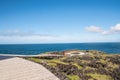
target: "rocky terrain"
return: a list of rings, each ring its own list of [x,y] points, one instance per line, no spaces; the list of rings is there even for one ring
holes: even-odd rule
[[[46,57],[48,56],[44,57],[24,57],[24,58],[40,64],[41,64],[48,69],[53,73],[59,78],[62,80],[120,80],[120,54],[106,54],[102,52],[98,51],[91,50],[89,51],[83,51],[82,49],[82,52],[87,52],[87,54],[85,55],[81,55],[77,56],[79,55],[71,56],[64,56],[63,54],[63,52],[52,52],[49,54],[59,54],[63,55],[63,56],[57,57],[54,56],[53,58],[52,56]]]

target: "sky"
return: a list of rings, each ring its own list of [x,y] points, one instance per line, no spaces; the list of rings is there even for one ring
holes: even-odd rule
[[[96,42],[120,42],[120,0],[0,0],[0,44],[17,44],[46,43],[77,43]]]

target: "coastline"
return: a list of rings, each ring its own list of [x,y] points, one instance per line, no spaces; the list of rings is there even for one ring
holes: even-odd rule
[[[89,54],[81,55],[75,55],[77,54],[70,56],[72,55],[65,55],[60,57],[50,56],[52,57],[48,56],[44,57],[45,56],[41,57],[23,57],[23,58],[42,65],[45,67],[55,75],[61,80],[90,80],[88,79],[93,80],[119,80],[120,78],[119,73],[120,75],[120,54],[107,54],[97,51],[94,52],[94,51]],[[61,54],[60,52],[56,53],[52,52],[54,53],[51,52],[51,54]]]

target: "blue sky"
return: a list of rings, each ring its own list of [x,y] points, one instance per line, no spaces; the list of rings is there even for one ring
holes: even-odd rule
[[[33,43],[70,43],[89,42],[120,42],[120,0],[0,0],[0,44],[4,44]]]

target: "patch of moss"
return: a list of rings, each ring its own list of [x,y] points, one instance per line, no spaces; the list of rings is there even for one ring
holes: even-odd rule
[[[86,60],[82,60],[80,61],[84,64],[90,63],[91,62]]]
[[[63,62],[58,59],[54,59],[52,60],[47,60],[48,63],[53,63],[64,64],[69,64],[64,62]]]
[[[56,67],[58,65],[55,63],[48,63],[49,66]]]
[[[67,75],[67,78],[71,80],[82,80],[78,77],[80,76],[74,75]]]
[[[114,64],[111,62],[109,62],[108,65],[108,67],[110,67],[114,69],[119,67],[119,65],[115,64]]]
[[[63,60],[67,58],[65,55],[64,57],[60,58],[60,60]]]
[[[112,77],[108,76],[109,75],[105,75],[97,74],[98,73],[94,74],[90,73],[86,75],[93,77],[90,79],[89,80],[97,79],[95,80],[113,80]]]
[[[78,68],[79,69],[81,69],[84,68],[76,63],[72,64]]]
[[[87,66],[86,65],[85,70],[94,70],[96,69],[89,66]]]
[[[28,58],[31,60],[37,62],[41,62],[43,60],[36,58]]]
[[[106,64],[108,62],[106,60],[102,59],[100,59],[100,61],[101,63]]]

